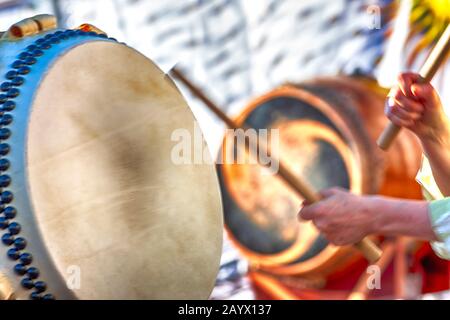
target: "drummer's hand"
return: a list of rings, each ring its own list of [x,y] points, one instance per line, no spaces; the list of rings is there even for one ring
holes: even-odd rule
[[[386,115],[396,125],[410,129],[413,132],[422,140],[430,140],[439,139],[440,132],[447,126],[448,119],[445,114],[438,94],[430,83],[421,83],[421,78],[418,74],[410,73],[404,73],[399,76],[398,80],[398,84],[390,93],[387,102]]]
[[[355,195],[339,188],[332,188],[320,192],[324,200],[311,205],[306,204],[301,210],[299,214],[299,218],[305,220],[311,220],[314,224],[327,239],[327,240],[336,245],[346,245],[356,243],[372,232],[375,217],[369,197]]]

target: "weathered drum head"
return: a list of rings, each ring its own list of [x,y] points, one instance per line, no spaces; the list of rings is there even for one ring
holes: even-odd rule
[[[170,80],[150,61],[132,49],[115,43],[98,41],[86,43],[76,47],[60,57],[48,71],[34,97],[25,145],[29,194],[34,213],[33,222],[37,224],[40,236],[58,274],[48,281],[51,290],[52,280],[58,278],[75,287],[72,291],[75,297],[85,299],[203,299],[208,297],[213,287],[220,259],[222,236],[222,220],[220,194],[215,172],[211,165],[175,165],[171,158],[171,134],[175,129],[184,128],[193,133],[194,119],[185,102]],[[76,275],[82,276],[77,283]]]

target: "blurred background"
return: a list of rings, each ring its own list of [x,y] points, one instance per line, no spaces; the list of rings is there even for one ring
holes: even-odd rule
[[[0,0],[0,30],[4,30],[17,21],[39,13],[56,14],[61,28],[73,28],[85,23],[93,24],[112,36],[145,54],[167,72],[175,66],[197,85],[229,116],[238,117],[255,111],[260,104],[255,99],[287,83],[302,84],[314,78],[333,77],[332,83],[312,86],[303,85],[297,88],[323,96],[324,92],[331,104],[339,99],[344,102],[365,90],[378,92],[394,84],[397,74],[403,70],[417,70],[450,19],[450,1],[444,0],[162,0]],[[240,201],[252,202],[251,197],[240,200],[233,195],[234,186],[227,178],[228,168],[218,168],[224,195],[225,220],[227,224],[221,267],[211,299],[308,299],[345,298],[356,292],[355,298],[450,298],[445,292],[450,286],[449,264],[437,258],[426,244],[404,239],[394,239],[384,266],[383,290],[368,292],[358,289],[358,282],[364,277],[365,263],[355,252],[339,258],[334,254],[326,257],[327,264],[317,263],[313,258],[325,249],[325,245],[302,238],[303,243],[311,244],[312,253],[283,260],[278,268],[267,262],[298,240],[296,229],[290,236],[286,226],[274,226],[271,219],[260,224],[255,222],[247,229],[238,216],[259,212],[239,205]],[[213,156],[217,156],[222,144],[225,126],[188,90],[180,86],[199,122]],[[341,181],[344,187],[351,187],[351,180],[363,175],[372,168],[363,162],[353,168],[344,165],[349,174],[343,178],[331,178],[334,169],[321,163],[300,169],[327,172],[316,179],[319,186]],[[262,111],[249,121],[280,123],[280,119],[305,118],[304,113],[293,115],[281,107],[276,110],[276,100],[271,106],[280,114]],[[388,165],[375,187],[356,187],[355,191],[400,195],[383,187],[382,179],[397,178]],[[286,194],[287,200],[279,200],[281,196],[270,194],[274,201],[280,201],[287,218],[291,222],[299,208],[297,200]],[[434,80],[446,105],[450,102],[450,92],[442,90],[450,79],[444,67]],[[360,99],[355,108],[361,110],[381,107]],[[315,159],[340,157],[339,152],[320,151]],[[347,96],[330,99],[332,89],[339,92],[350,90]],[[402,178],[413,184],[414,173],[403,172]],[[345,87],[355,79],[359,82],[350,89],[339,89],[338,81]],[[415,189],[401,196],[415,198],[420,197]],[[268,249],[259,245],[266,242],[275,243]],[[373,83],[364,89],[357,87],[368,81]],[[293,265],[300,267],[293,271],[282,268]],[[355,153],[370,152],[357,146]],[[246,232],[259,239],[246,239]],[[279,239],[276,234],[281,227],[283,236]],[[266,231],[254,231],[255,224]],[[353,122],[346,122],[352,131]],[[430,292],[442,292],[430,296]],[[368,156],[359,156],[354,161]]]

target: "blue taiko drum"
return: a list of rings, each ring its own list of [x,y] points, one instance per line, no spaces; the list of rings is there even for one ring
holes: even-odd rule
[[[213,165],[176,165],[171,157],[172,146],[171,133],[180,128],[193,132],[195,120],[183,98],[171,81],[145,56],[88,25],[76,30],[64,30],[51,27],[44,18],[31,18],[12,27],[0,40],[0,123],[0,185],[1,189],[0,236],[0,298],[7,299],[207,299],[213,287],[220,260],[222,237],[222,209],[218,182]]]

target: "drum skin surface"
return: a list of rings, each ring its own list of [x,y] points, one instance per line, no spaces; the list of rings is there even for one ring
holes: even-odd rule
[[[207,299],[212,290],[218,270],[222,243],[222,208],[217,177],[212,165],[175,165],[171,158],[172,147],[171,134],[175,129],[185,129],[193,133],[195,120],[187,105],[171,80],[149,60],[131,48],[106,38],[85,34],[73,36],[47,50],[26,76],[13,112],[14,120],[9,126],[12,134],[8,142],[12,146],[9,154],[11,183],[8,188],[14,195],[11,205],[17,209],[16,221],[22,225],[21,236],[27,240],[26,251],[33,254],[33,267],[39,268],[39,278],[47,283],[47,291],[62,299]],[[21,277],[11,272],[17,262],[6,258],[6,248],[2,247],[0,269],[13,282],[16,297],[27,299],[31,291],[20,287]],[[35,39],[31,38],[0,49],[15,56]]]
[[[277,129],[280,137],[278,157],[292,172],[306,179],[317,190],[333,187],[342,187],[358,194],[372,194],[379,193],[390,196],[417,199],[421,197],[420,188],[414,179],[421,162],[420,146],[414,136],[405,131],[397,141],[397,147],[386,153],[379,150],[375,144],[376,138],[383,129],[387,122],[383,112],[385,99],[387,92],[379,87],[373,80],[341,76],[313,80],[299,84],[290,84],[275,89],[266,94],[251,101],[236,119],[238,124],[257,129]],[[331,245],[321,236],[310,222],[298,222],[297,216],[303,200],[277,175],[263,174],[264,169],[260,165],[244,164],[227,164],[223,161],[218,170],[222,189],[226,230],[236,246],[257,270],[285,276],[298,275],[318,277],[325,277],[337,271],[344,271],[347,266],[361,259],[361,254],[349,247],[336,247]],[[233,147],[232,138],[226,136],[221,157]]]

